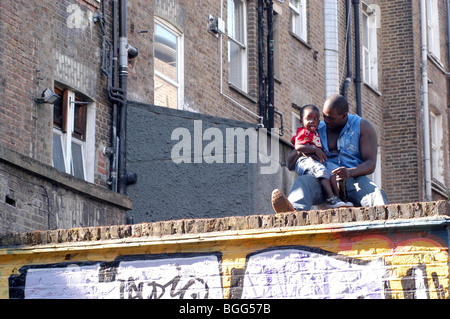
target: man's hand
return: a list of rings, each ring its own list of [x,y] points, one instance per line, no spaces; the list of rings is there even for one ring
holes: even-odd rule
[[[327,156],[326,155],[322,149],[316,147],[315,153],[314,153],[316,157],[316,161],[317,160],[322,163],[323,163],[327,160]]]
[[[336,179],[337,181],[341,180],[346,181],[347,179],[352,177],[351,172],[350,170],[344,167],[340,167],[336,169],[331,172],[336,175]]]

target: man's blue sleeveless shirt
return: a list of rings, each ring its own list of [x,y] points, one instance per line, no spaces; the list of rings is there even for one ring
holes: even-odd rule
[[[328,165],[331,169],[342,166],[349,168],[355,167],[362,163],[360,148],[360,125],[362,118],[357,115],[348,114],[348,120],[341,132],[338,138],[337,147],[339,154],[333,154],[329,152],[327,137],[327,132],[325,123],[322,120],[319,125],[318,131],[321,139],[324,151],[327,157],[327,164],[335,164],[333,165]]]

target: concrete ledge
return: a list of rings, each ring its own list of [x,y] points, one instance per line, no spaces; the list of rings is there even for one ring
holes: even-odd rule
[[[132,199],[125,195],[116,193],[102,187],[84,181],[62,172],[50,166],[44,164],[24,155],[0,146],[0,160],[6,163],[20,168],[40,177],[60,184],[72,190],[103,201],[119,206],[128,210],[132,210]]]
[[[162,238],[198,234],[205,234],[217,232],[278,229],[293,227],[310,227],[314,225],[321,225],[328,230],[335,224],[335,230],[363,230],[370,229],[371,225],[377,228],[390,227],[398,227],[402,225],[415,226],[422,226],[434,220],[440,223],[450,223],[450,204],[446,201],[436,201],[434,202],[422,202],[403,204],[394,204],[383,206],[333,209],[313,211],[293,212],[274,215],[257,215],[230,217],[210,219],[190,219],[166,221],[128,225],[108,226],[66,229],[10,234],[0,237],[0,246],[6,247],[28,245],[28,246],[82,242],[93,242],[132,238]]]

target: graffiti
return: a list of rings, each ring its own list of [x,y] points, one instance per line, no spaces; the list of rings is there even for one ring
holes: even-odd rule
[[[420,265],[419,266],[410,268],[407,270],[406,275],[401,279],[401,283],[403,288],[405,299],[429,299],[428,288],[428,283],[426,275],[426,265]]]
[[[182,278],[179,274],[164,284],[161,284],[156,281],[143,282],[143,281],[136,283],[136,279],[129,277],[127,281],[120,279],[120,299],[160,299],[165,296],[169,296],[172,298],[186,299],[185,295],[189,296],[192,299],[208,299],[209,295],[209,286],[202,278],[194,277]],[[126,298],[125,292],[129,292]],[[182,268],[177,267],[178,271]],[[186,281],[183,283],[183,278]]]
[[[444,286],[439,283],[439,279],[438,276],[436,272],[432,272],[432,275],[433,283],[435,287],[437,294],[438,299],[445,299],[445,291],[443,287]]]
[[[422,265],[415,266],[408,269],[405,276],[401,279],[401,282],[405,299],[430,299],[430,289],[428,283],[428,279],[426,273],[426,265],[422,264]],[[438,299],[445,299],[445,291],[439,281],[439,278],[436,272],[432,272],[431,274],[433,286],[431,289],[435,289]]]
[[[66,263],[53,265],[27,266],[22,269],[20,276],[10,276],[10,298],[19,298],[56,299],[61,298],[70,299],[74,298],[143,299],[155,299],[168,298],[191,299],[223,298],[219,262],[219,256],[214,254],[183,257],[161,258],[161,256],[127,256],[125,260],[118,260],[112,263],[96,262],[92,263],[70,264]]]
[[[425,232],[413,239],[409,233],[387,236],[371,233],[358,236],[336,237],[314,237],[316,247],[289,244],[296,241],[286,240],[287,244],[274,247],[262,242],[256,244],[246,252],[230,246],[217,252],[128,255],[123,255],[112,261],[88,261],[33,264],[10,269],[8,280],[9,298],[69,299],[94,298],[123,299],[253,299],[262,298],[341,299],[345,298],[386,299],[394,298],[417,299],[448,299],[449,288],[448,268],[449,260],[447,247],[441,238],[446,238],[446,232],[434,232],[432,236]],[[326,246],[331,250],[316,248]]]
[[[386,274],[386,269],[383,260],[377,260],[368,262],[341,256],[317,249],[313,250],[306,247],[291,247],[282,249],[274,249],[257,253],[248,258],[242,290],[242,298],[330,298],[334,299],[347,298],[366,298],[377,299],[384,298],[384,278]]]
[[[427,232],[415,233],[415,237],[411,237],[411,233],[400,233],[385,235],[375,233],[358,236],[351,236],[339,237],[339,248],[340,254],[344,253],[353,254],[358,253],[363,256],[379,255],[384,259],[390,274],[385,286],[386,297],[412,299],[435,299],[448,298],[448,261],[447,230],[436,230],[431,234]]]

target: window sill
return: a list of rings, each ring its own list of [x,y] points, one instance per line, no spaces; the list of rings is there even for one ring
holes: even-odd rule
[[[289,31],[289,34],[305,46],[309,49],[311,50],[312,48],[310,44],[299,36],[291,31]]]
[[[274,76],[274,81],[278,83],[280,86],[282,83],[282,82],[280,78],[280,76]]]
[[[437,180],[433,178],[432,177],[431,187],[432,185],[432,190],[441,195],[442,196],[446,197],[449,196],[445,187],[442,182],[440,182]]]
[[[427,55],[429,60],[441,71],[445,74],[447,74],[447,72],[445,71],[443,63],[433,54],[432,53],[428,53]]]
[[[227,82],[229,87],[233,90],[240,94],[246,98],[250,101],[256,104],[257,102],[258,101],[254,97],[242,90],[236,86],[229,82]]]
[[[382,95],[380,91],[379,91],[375,88],[366,82],[363,82],[366,87],[371,91],[377,95],[380,96]]]

